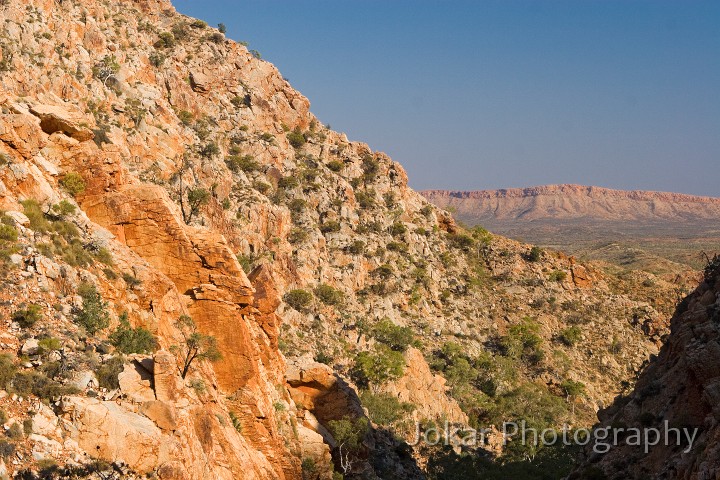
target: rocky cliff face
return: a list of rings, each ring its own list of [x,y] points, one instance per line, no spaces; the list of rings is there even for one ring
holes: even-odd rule
[[[588,450],[586,464],[570,478],[583,478],[593,472],[596,478],[662,478],[685,479],[716,478],[720,469],[720,438],[718,402],[720,378],[720,262],[717,258],[705,270],[705,279],[695,291],[681,302],[671,322],[671,333],[667,342],[642,372],[634,389],[629,395],[619,397],[611,407],[600,412],[601,427],[651,429],[662,432],[657,442],[652,434],[639,446],[622,435],[618,444],[603,455]],[[669,429],[678,429],[681,439],[676,432]]]
[[[162,479],[229,478],[272,479],[331,478],[333,470],[382,478],[423,478],[411,451],[396,441],[411,421],[475,422],[506,395],[529,383],[561,399],[565,380],[581,382],[587,390],[572,409],[574,421],[588,423],[597,407],[609,403],[663,338],[673,284],[640,272],[617,278],[556,252],[531,253],[529,247],[480,230],[466,231],[408,187],[404,169],[388,157],[325,127],[309,111],[309,103],[269,64],[200,21],[183,17],[166,1],[57,2],[53,0],[1,1],[0,71],[0,238],[3,280],[0,378],[7,429],[32,424],[1,449],[7,473],[78,468],[107,470],[100,461],[114,462],[115,477],[152,474]],[[177,319],[191,317],[199,335],[214,337],[220,357],[214,362],[199,359],[181,376],[187,335]],[[362,420],[369,415],[374,429],[362,435],[349,467],[332,422]],[[120,355],[128,331],[152,333],[158,343],[143,353]],[[533,358],[511,348],[525,328],[532,332]],[[382,358],[386,363],[362,370],[368,359]],[[493,370],[496,359],[506,370]]]

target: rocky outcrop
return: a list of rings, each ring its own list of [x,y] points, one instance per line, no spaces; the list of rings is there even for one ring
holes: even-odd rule
[[[415,405],[422,405],[423,409],[414,411],[415,421],[422,421],[428,419],[446,418],[451,424],[468,425],[468,417],[460,408],[456,401],[448,398],[447,392],[446,380],[439,375],[432,373],[424,357],[420,351],[414,348],[409,348],[405,354],[406,366],[402,377],[384,387],[383,391],[392,395],[402,402],[406,402]]]
[[[39,104],[31,107],[30,112],[40,119],[40,126],[43,131],[49,135],[58,132],[62,133],[81,142],[91,140],[94,136],[93,132],[87,127],[87,118],[80,112],[73,112],[61,106],[53,105],[43,105]]]
[[[671,334],[657,356],[653,358],[642,372],[634,389],[628,396],[618,398],[613,405],[599,413],[602,428],[621,428],[654,429],[661,432],[661,441],[655,441],[653,433],[639,445],[622,435],[621,441],[606,453],[599,453],[588,448],[585,462],[570,479],[583,478],[593,472],[608,478],[696,479],[715,478],[720,470],[720,333],[720,262],[716,260],[706,271],[706,279],[693,293],[681,302],[671,322]]]

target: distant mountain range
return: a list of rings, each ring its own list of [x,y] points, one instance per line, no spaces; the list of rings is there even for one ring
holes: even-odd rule
[[[429,190],[421,192],[432,203],[451,212],[458,220],[469,225],[482,225],[495,233],[597,259],[604,259],[642,269],[647,265],[658,266],[661,258],[697,268],[702,262],[701,252],[717,251],[720,246],[720,198],[697,196],[675,193],[644,191],[623,191],[592,186],[570,185],[551,185],[526,188],[472,191]],[[620,243],[619,248],[607,248],[613,243]]]
[[[591,186],[571,185],[551,185],[527,188],[472,191],[457,191],[429,190],[420,192],[434,204],[452,211],[462,220],[474,223],[496,224],[501,223],[530,222],[546,220],[557,221],[622,221],[655,223],[696,221],[703,220],[720,221],[720,198],[696,196],[675,193],[644,191],[623,191]]]

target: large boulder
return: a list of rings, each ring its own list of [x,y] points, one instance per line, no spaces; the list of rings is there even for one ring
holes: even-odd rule
[[[64,400],[64,410],[72,412],[73,424],[66,424],[71,438],[76,441],[81,449],[93,456],[112,462],[123,461],[134,470],[142,473],[154,470],[163,460],[161,453],[163,447],[162,432],[153,421],[141,415],[127,410],[114,402],[78,397],[71,397]]]
[[[45,133],[50,134],[57,132],[62,133],[79,141],[86,141],[94,138],[94,134],[86,125],[87,120],[81,112],[72,111],[64,107],[53,105],[36,105],[30,108],[30,112],[40,119],[40,127]]]

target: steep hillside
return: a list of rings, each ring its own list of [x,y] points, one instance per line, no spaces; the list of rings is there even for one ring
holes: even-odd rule
[[[626,396],[619,397],[612,406],[600,412],[601,428],[623,428],[655,429],[663,435],[656,441],[653,434],[648,435],[649,440],[637,445],[622,434],[618,443],[610,448],[609,452],[600,454],[588,449],[586,462],[571,478],[644,479],[685,479],[716,478],[720,469],[719,387],[720,377],[720,257],[716,257],[706,268],[704,282],[680,304],[671,322],[671,333],[667,342],[643,371],[633,391]],[[677,432],[669,429],[677,429],[681,435],[679,441]]]
[[[106,478],[154,475],[161,479],[228,478],[264,479],[329,478],[425,478],[421,470],[433,452],[414,451],[397,439],[411,435],[415,422],[496,423],[509,415],[539,418],[548,425],[592,423],[595,411],[628,387],[640,365],[659,348],[667,328],[663,320],[685,287],[639,271],[616,276],[557,252],[539,250],[477,229],[465,230],[407,186],[405,170],[386,156],[325,127],[309,111],[309,101],[295,91],[273,66],[203,22],[179,15],[167,1],[1,1],[0,71],[0,235],[3,271],[0,377],[5,426],[13,434],[0,443],[0,473],[77,471],[104,470]],[[517,410],[539,398],[553,408]]]

